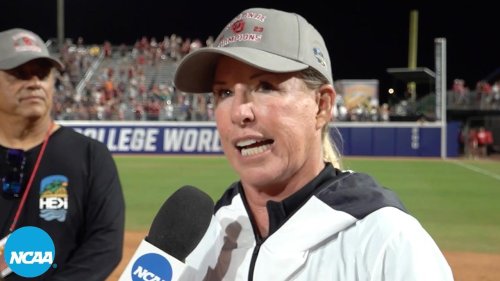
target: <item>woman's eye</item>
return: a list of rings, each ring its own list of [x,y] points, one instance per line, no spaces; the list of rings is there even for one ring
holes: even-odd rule
[[[273,85],[271,83],[262,81],[258,83],[257,91],[262,92],[266,92],[273,91],[275,89]]]
[[[232,92],[229,90],[225,89],[222,89],[214,91],[214,95],[216,102],[226,99],[228,97],[232,96]]]

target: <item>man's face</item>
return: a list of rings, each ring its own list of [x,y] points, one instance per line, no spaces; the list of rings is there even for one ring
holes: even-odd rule
[[[0,116],[18,117],[30,119],[38,119],[45,116],[50,115],[52,104],[53,95],[55,90],[55,78],[53,69],[53,65],[49,60],[43,59],[36,59],[9,70],[0,70]]]

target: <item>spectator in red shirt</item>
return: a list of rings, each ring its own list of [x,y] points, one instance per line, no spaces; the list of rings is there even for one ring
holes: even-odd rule
[[[485,127],[481,126],[478,131],[476,135],[477,141],[478,151],[480,156],[487,156],[488,154],[488,147],[493,144],[493,137],[491,131],[485,129]]]

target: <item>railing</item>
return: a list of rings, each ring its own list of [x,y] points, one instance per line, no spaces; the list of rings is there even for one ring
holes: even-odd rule
[[[80,100],[83,90],[88,82],[89,82],[91,78],[95,72],[99,67],[99,66],[103,60],[104,56],[104,52],[105,51],[101,50],[98,58],[92,65],[85,74],[81,81],[80,81],[76,87],[76,95],[75,100]]]

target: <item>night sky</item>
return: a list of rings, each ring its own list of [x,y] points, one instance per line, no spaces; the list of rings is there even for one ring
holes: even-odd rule
[[[86,43],[102,43],[107,40],[114,44],[132,44],[142,36],[155,37],[160,40],[166,35],[174,33],[184,38],[199,38],[204,40],[210,35],[216,36],[226,23],[246,7],[269,7],[300,13],[323,34],[331,56],[334,79],[378,79],[380,83],[380,94],[382,100],[387,88],[392,86],[395,80],[385,70],[394,67],[408,67],[409,20],[412,9],[419,12],[417,66],[434,69],[434,38],[447,38],[448,88],[454,78],[462,78],[470,88],[474,88],[477,81],[486,77],[500,67],[500,11],[494,8],[492,2],[470,1],[465,6],[457,3],[466,1],[445,1],[458,4],[446,5],[438,0],[426,3],[422,1],[399,1],[389,4],[389,1],[332,1],[199,1],[203,4],[182,0],[156,1],[78,0],[67,0],[65,4],[65,35],[70,38],[83,37]],[[0,4],[0,29],[21,27],[33,30],[45,39],[57,37],[56,0],[2,0]],[[327,2],[331,9],[325,6]]]

